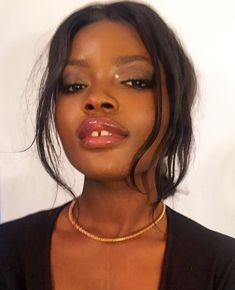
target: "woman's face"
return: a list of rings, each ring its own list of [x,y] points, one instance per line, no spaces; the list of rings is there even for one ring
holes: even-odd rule
[[[56,103],[55,119],[58,132],[65,152],[72,165],[86,176],[98,180],[110,179],[117,180],[123,179],[127,174],[134,155],[145,142],[153,127],[155,120],[155,111],[154,100],[157,96],[152,82],[154,69],[149,54],[135,29],[127,24],[103,20],[89,25],[81,29],[74,37],[67,64],[64,70],[60,93]],[[163,103],[163,117],[160,135],[151,147],[144,155],[138,165],[136,173],[141,173],[149,170],[151,161],[168,125],[168,100],[164,75],[162,71]],[[107,136],[98,136],[102,130]]]

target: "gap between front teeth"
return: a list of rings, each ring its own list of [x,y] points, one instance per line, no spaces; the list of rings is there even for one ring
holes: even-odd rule
[[[105,130],[101,130],[101,132],[96,131],[92,131],[91,134],[92,137],[105,136],[110,136],[113,134],[111,133],[110,132]]]

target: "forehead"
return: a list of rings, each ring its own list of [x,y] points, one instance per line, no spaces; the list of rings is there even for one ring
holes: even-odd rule
[[[138,33],[130,24],[121,22],[115,22],[107,20],[103,20],[88,25],[79,30],[72,41],[72,45],[70,54],[70,58],[84,58],[92,56],[105,57],[107,58],[113,55],[125,55],[140,54],[147,57],[147,58],[151,59],[149,54]]]

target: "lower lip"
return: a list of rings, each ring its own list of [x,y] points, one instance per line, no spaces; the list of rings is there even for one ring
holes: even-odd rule
[[[106,148],[111,147],[120,143],[125,139],[126,139],[126,137],[118,135],[114,135],[110,136],[100,136],[96,137],[88,136],[82,139],[81,141],[81,145],[86,148],[93,148],[91,149],[98,148]]]

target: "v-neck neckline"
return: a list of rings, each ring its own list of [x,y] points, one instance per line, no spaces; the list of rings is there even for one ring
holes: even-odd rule
[[[46,290],[54,290],[53,288],[52,281],[51,260],[51,248],[52,236],[55,226],[57,220],[59,215],[62,211],[70,202],[67,203],[55,209],[55,211],[53,217],[50,222],[50,231],[48,231],[48,235],[47,235],[43,263],[44,273],[43,271],[44,288]],[[167,227],[167,233],[166,246],[164,255],[163,264],[160,281],[159,288],[155,290],[162,290],[166,289],[167,277],[167,273],[170,257],[172,245],[172,234],[168,234],[172,232],[172,222],[170,212],[171,209],[167,206],[166,205]]]

